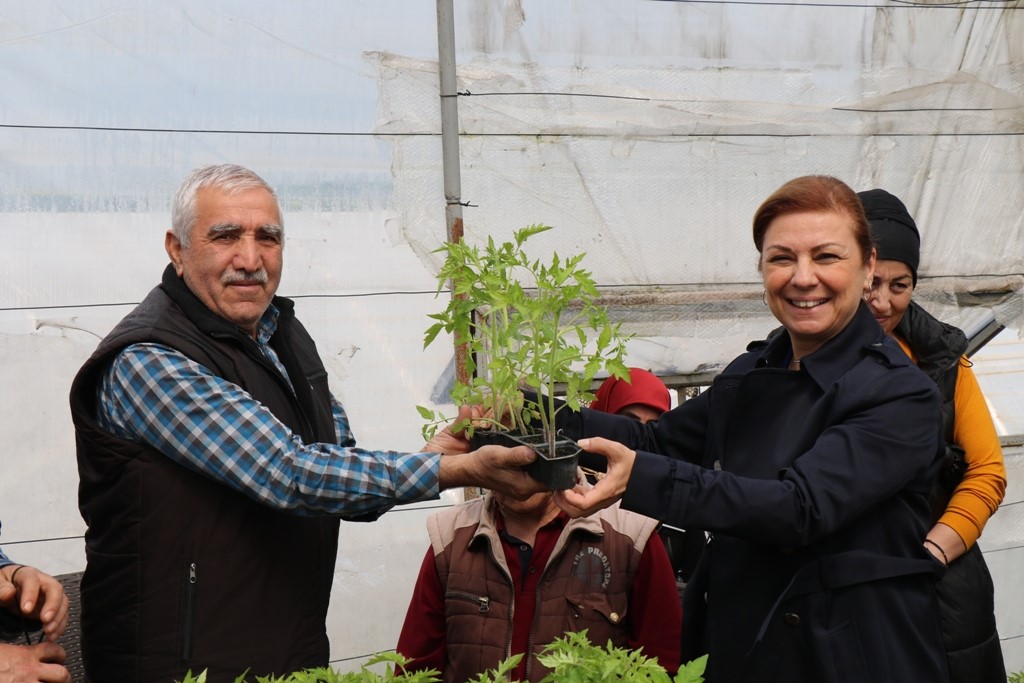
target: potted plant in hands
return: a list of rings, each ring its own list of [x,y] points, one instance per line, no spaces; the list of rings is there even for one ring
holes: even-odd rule
[[[450,281],[453,295],[445,310],[430,316],[435,322],[425,332],[424,347],[430,345],[442,331],[450,334],[467,350],[468,381],[456,381],[451,397],[456,405],[486,405],[493,409],[493,417],[484,421],[487,427],[506,433],[536,450],[539,456],[527,471],[553,489],[571,488],[575,482],[578,448],[573,441],[558,439],[554,418],[561,409],[576,411],[594,398],[589,387],[601,372],[629,380],[629,373],[623,359],[628,338],[597,303],[599,293],[591,273],[580,266],[585,253],[564,259],[555,252],[548,261],[529,258],[523,246],[533,236],[552,229],[544,225],[530,225],[515,232],[512,240],[497,245],[491,237],[483,247],[462,242],[448,243],[437,250],[446,256],[438,275],[438,294]],[[418,407],[427,423],[423,434],[428,440],[449,418],[428,408]],[[455,425],[467,429],[472,437],[480,423]]]

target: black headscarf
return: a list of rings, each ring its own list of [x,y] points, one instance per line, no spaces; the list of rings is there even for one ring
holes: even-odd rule
[[[897,260],[906,264],[910,267],[915,287],[917,282],[917,274],[920,258],[920,236],[915,222],[900,199],[881,188],[858,193],[868,220],[877,252],[877,258],[881,260]]]

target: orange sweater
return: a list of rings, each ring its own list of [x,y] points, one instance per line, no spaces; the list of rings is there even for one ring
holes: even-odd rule
[[[954,396],[955,416],[953,440],[965,451],[967,470],[939,521],[955,530],[968,549],[975,544],[989,518],[1003,501],[1006,485],[1006,472],[1000,442],[986,402],[968,359],[964,355],[960,361]],[[915,363],[919,360],[902,339],[896,339]]]

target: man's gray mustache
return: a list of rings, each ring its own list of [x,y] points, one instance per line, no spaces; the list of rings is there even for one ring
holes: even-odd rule
[[[241,283],[248,284],[266,284],[268,280],[268,273],[263,269],[254,272],[238,271],[232,271],[225,274],[222,278],[222,284],[228,285]]]

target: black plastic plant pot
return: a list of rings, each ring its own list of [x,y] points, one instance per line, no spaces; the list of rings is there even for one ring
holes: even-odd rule
[[[516,441],[533,449],[537,454],[537,458],[525,468],[528,474],[534,479],[543,483],[551,490],[559,490],[570,489],[575,485],[577,478],[578,456],[581,450],[573,440],[561,438],[554,442],[555,452],[550,453],[550,445],[542,435],[532,435],[524,437],[511,437]]]
[[[470,440],[470,446],[472,450],[476,450],[485,445],[497,445],[510,448],[518,446],[523,444],[506,431],[487,429],[475,429]]]
[[[476,430],[470,440],[471,448],[477,449],[485,445],[498,445],[509,447],[524,445],[537,452],[537,459],[524,469],[532,478],[545,484],[550,490],[562,490],[571,488],[576,484],[578,457],[581,450],[575,442],[569,439],[561,438],[556,440],[554,456],[549,453],[549,445],[543,435],[522,435],[499,431],[487,430]]]

